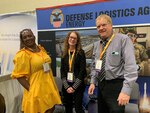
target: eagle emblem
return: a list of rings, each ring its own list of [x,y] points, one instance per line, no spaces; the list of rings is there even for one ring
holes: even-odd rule
[[[62,10],[58,9],[54,9],[51,14],[50,19],[50,23],[54,26],[52,27],[57,28],[61,27],[61,25],[64,21],[64,15],[62,14]]]

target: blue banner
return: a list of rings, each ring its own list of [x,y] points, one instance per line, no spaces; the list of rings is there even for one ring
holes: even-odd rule
[[[37,16],[38,30],[55,29],[74,28],[80,28],[91,27],[95,27],[95,20],[98,15],[103,14],[107,14],[111,16],[113,21],[113,25],[128,25],[132,24],[132,25],[136,24],[140,25],[138,24],[150,25],[150,0],[109,0],[111,1],[103,2],[98,2],[86,4],[72,5],[48,8],[38,9],[36,10]]]

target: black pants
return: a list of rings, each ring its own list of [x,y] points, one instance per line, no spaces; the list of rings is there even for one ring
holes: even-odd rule
[[[4,97],[0,94],[0,113],[5,113],[6,109]]]
[[[79,86],[79,88],[72,94],[67,93],[65,89],[63,87],[63,104],[65,105],[65,109],[66,113],[73,113],[73,107],[75,107],[75,109],[76,113],[85,113],[82,106],[83,95],[85,88],[85,86]]]
[[[103,81],[98,83],[98,113],[124,113],[125,107],[126,106],[119,106],[118,103],[117,99],[122,88],[123,84],[123,79],[116,79],[112,80],[103,80]]]

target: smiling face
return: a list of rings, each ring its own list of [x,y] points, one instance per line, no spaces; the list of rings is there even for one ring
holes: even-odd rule
[[[78,38],[75,32],[72,32],[69,37],[68,42],[69,46],[75,47],[77,43],[77,39],[78,41],[77,37]]]
[[[105,40],[105,39],[110,37],[112,34],[112,30],[113,32],[112,27],[112,23],[111,18],[106,15],[101,16],[97,17],[96,22],[96,24],[97,30],[101,38]]]
[[[28,29],[24,29],[26,30],[23,30],[20,34],[21,37],[20,37],[23,44],[27,47],[32,48],[36,45],[35,42],[35,37],[32,31]]]

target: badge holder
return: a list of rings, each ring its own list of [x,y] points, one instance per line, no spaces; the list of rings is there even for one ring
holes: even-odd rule
[[[73,82],[74,81],[74,77],[72,72],[68,72],[67,75],[67,81],[69,82]]]
[[[97,60],[95,65],[95,69],[100,72],[102,65],[102,60]]]
[[[44,63],[43,66],[44,72],[46,73],[50,71],[50,67],[49,63]]]

